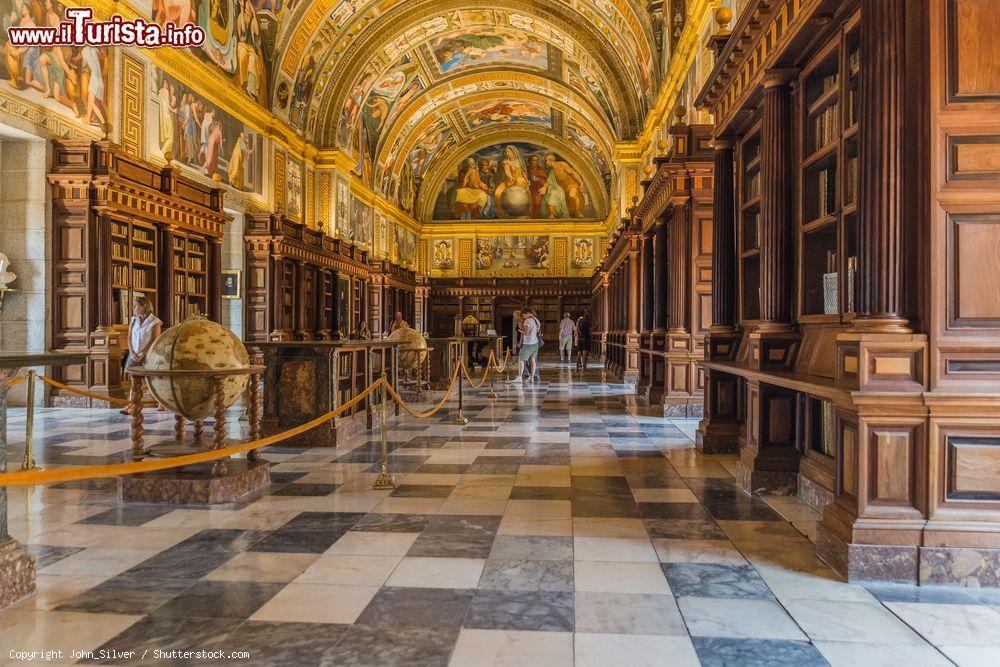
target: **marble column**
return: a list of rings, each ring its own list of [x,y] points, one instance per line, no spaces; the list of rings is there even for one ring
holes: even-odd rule
[[[688,274],[688,263],[689,255],[688,240],[689,234],[687,198],[675,200],[670,225],[669,242],[669,311],[668,316],[669,330],[671,334],[686,334],[688,329],[687,318],[687,306],[690,289],[690,280]]]
[[[8,500],[7,487],[0,487],[0,610],[35,591],[36,573],[34,559],[22,550],[20,543],[8,534]],[[0,369],[0,474],[7,472],[7,411],[8,389],[1,385],[14,376],[18,369]]]

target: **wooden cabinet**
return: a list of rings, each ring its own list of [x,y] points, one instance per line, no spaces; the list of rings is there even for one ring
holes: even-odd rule
[[[389,331],[395,312],[401,312],[403,318],[411,327],[415,327],[415,305],[417,281],[416,273],[412,270],[385,260],[370,262],[369,305],[369,326],[374,336],[380,336]]]
[[[171,167],[160,167],[126,155],[110,142],[53,141],[53,166],[48,178],[52,188],[53,216],[53,350],[87,352],[88,362],[56,369],[58,379],[72,386],[118,397],[124,396],[122,360],[127,351],[127,327],[136,295],[148,296],[156,314],[168,327],[197,312],[218,321],[220,317],[221,240],[228,217],[224,212],[222,189],[204,185],[184,177]],[[58,403],[82,403],[87,400],[54,391],[53,400]]]
[[[246,281],[245,338],[249,342],[304,340],[326,340],[347,338],[355,331],[365,312],[369,274],[366,251],[289,220],[280,214],[264,215],[247,214],[245,223]]]

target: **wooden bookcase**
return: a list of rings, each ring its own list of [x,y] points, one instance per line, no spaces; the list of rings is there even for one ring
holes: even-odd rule
[[[355,330],[364,310],[369,273],[366,251],[276,214],[246,214],[245,231],[247,307],[245,311],[245,339],[249,342],[304,340],[328,340],[346,338]]]
[[[54,141],[50,184],[52,188],[53,218],[53,322],[52,349],[59,351],[86,351],[88,363],[56,369],[56,378],[73,387],[118,397],[124,396],[122,358],[127,352],[127,329],[135,297],[143,294],[151,300],[156,315],[169,327],[198,312],[218,322],[221,314],[221,240],[228,217],[223,211],[223,190],[188,179],[171,167],[161,167],[127,155],[109,141]],[[87,400],[55,391],[52,400],[60,404],[85,404]]]
[[[416,327],[415,318],[416,273],[410,269],[386,260],[378,260],[370,263],[369,306],[369,326],[375,336],[379,336],[388,331],[396,311],[402,312],[403,319],[412,327]]]
[[[799,78],[800,148],[798,234],[799,259],[798,292],[799,323],[837,323],[852,320],[855,306],[854,278],[857,262],[857,243],[858,139],[859,135],[857,87],[860,64],[858,18],[856,14],[807,64]]]
[[[738,185],[739,204],[737,213],[738,217],[739,261],[740,265],[739,280],[741,298],[740,305],[740,319],[745,324],[756,322],[760,317],[760,254],[761,176],[761,129],[759,121],[744,136],[739,146],[740,163]]]

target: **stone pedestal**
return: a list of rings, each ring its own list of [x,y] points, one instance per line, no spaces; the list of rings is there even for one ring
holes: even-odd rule
[[[250,494],[267,488],[270,484],[269,463],[264,460],[250,461],[246,459],[227,459],[226,464],[227,470],[224,475],[212,475],[213,462],[208,462],[183,468],[128,475],[119,478],[119,499],[124,502],[141,502],[179,504],[218,504],[235,502]]]
[[[36,578],[35,561],[34,557],[24,552],[19,542],[9,537],[0,544],[0,609],[6,608],[21,599],[35,592]]]

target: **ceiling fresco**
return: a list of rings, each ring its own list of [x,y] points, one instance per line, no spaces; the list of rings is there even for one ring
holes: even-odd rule
[[[161,22],[191,17],[205,27],[208,39],[197,55],[216,66],[253,100],[270,109],[317,149],[344,154],[359,178],[407,212],[418,215],[421,185],[432,171],[439,178],[437,161],[448,151],[474,152],[482,134],[506,128],[515,133],[530,130],[537,151],[566,154],[560,147],[571,143],[593,177],[587,188],[607,191],[615,177],[613,159],[615,143],[636,138],[658,83],[659,52],[648,8],[637,0],[503,0],[488,6],[469,0],[178,0],[170,4],[151,0],[150,13]],[[592,195],[589,215],[604,216],[608,211],[592,207],[608,197]]]

